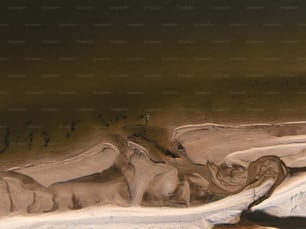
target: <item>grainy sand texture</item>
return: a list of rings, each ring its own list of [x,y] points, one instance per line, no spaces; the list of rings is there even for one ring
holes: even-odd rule
[[[3,228],[168,228],[212,228],[217,225],[242,223],[241,218],[247,212],[251,214],[258,211],[278,217],[305,217],[305,176],[306,122],[294,123],[231,125],[212,124],[188,125],[174,128],[168,137],[169,141],[166,145],[150,138],[145,131],[126,136],[101,139],[81,149],[71,156],[61,160],[41,160],[28,164],[23,164],[0,172],[0,185],[1,197],[0,212],[2,216],[0,224]]]

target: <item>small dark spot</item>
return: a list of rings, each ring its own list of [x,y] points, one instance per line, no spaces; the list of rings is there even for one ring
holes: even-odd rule
[[[29,133],[28,137],[29,139],[28,146],[31,150],[32,149],[33,137],[33,132],[31,132],[32,133]]]
[[[76,130],[77,121],[73,120],[70,125],[70,131],[73,132]]]
[[[44,147],[48,147],[48,143],[50,142],[50,138],[48,134],[46,133],[48,132],[42,131],[42,133],[41,133],[44,139],[44,145],[43,143]]]
[[[11,129],[7,128],[3,131],[5,131],[3,141],[4,145],[0,151],[0,153],[2,153],[6,151],[8,149],[9,145],[10,130]]]
[[[73,193],[72,200],[73,205],[72,209],[81,209],[82,207],[82,206],[78,198],[76,198],[76,197]]]
[[[181,158],[179,156],[168,150],[165,150],[164,152],[166,156],[169,156],[173,158]]]
[[[184,148],[180,142],[177,146],[177,150],[184,150]]]
[[[29,127],[28,126],[32,124],[32,120],[29,120],[24,123],[24,127],[25,129]]]

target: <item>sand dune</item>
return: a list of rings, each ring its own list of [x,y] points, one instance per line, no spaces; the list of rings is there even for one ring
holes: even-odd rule
[[[259,204],[253,207],[252,206],[252,211],[262,211],[271,215],[279,217],[306,217],[306,173],[303,172],[294,176],[288,177],[282,184],[277,187],[270,197]]]
[[[251,157],[255,150],[260,151],[261,155],[256,158],[266,155],[273,155],[284,145],[288,147],[277,153],[281,156],[287,155],[286,150],[291,146],[291,154],[303,153],[304,147],[306,146],[301,143],[306,143],[306,124],[300,124],[296,127],[292,124],[277,125],[259,124],[250,125],[228,126],[213,124],[204,124],[200,125],[193,125],[183,126],[175,129],[172,138],[173,140],[178,142],[183,146],[188,157],[195,163],[207,164],[208,161],[220,164],[224,162],[225,157],[228,157],[228,164],[232,164],[229,158],[232,154],[241,154],[237,156],[243,156],[244,153]],[[269,149],[275,149],[274,152],[268,153]],[[250,161],[254,161],[254,157],[246,160]],[[302,166],[304,162],[302,162],[300,166]],[[270,147],[272,148],[263,148],[265,147]]]
[[[0,226],[7,228],[40,228],[44,226],[51,228],[130,228],[134,227],[147,228],[151,227],[166,228],[170,227],[179,228],[211,228],[217,224],[234,224],[238,222],[242,211],[248,210],[250,205],[256,203],[252,210],[258,210],[279,216],[305,216],[304,199],[305,174],[290,175],[288,167],[303,169],[306,164],[306,123],[298,122],[273,125],[263,124],[227,126],[216,124],[189,125],[176,128],[168,145],[162,145],[146,136],[145,132],[123,137],[118,136],[112,137],[112,144],[101,140],[97,143],[81,150],[80,154],[60,161],[54,160],[11,169],[0,173],[0,190],[2,198],[0,205],[0,214],[5,217],[0,220]],[[120,139],[117,144],[114,139]],[[32,213],[42,213],[37,216]]]
[[[253,148],[245,150],[233,152],[223,158],[227,166],[238,165],[245,167],[249,166],[249,163],[261,157],[266,156],[273,155],[278,157],[283,160],[288,167],[305,167],[306,161],[306,143],[294,143],[290,144],[283,144],[270,146]]]
[[[47,187],[52,184],[69,180],[103,171],[111,167],[114,163],[116,159],[119,154],[119,150],[113,145],[109,143],[100,142],[84,150],[84,152],[77,156],[61,161],[52,161],[39,164],[32,165],[27,167],[15,169],[14,171],[31,177],[41,184]]]
[[[1,227],[10,228],[40,228],[44,227],[53,228],[142,228],[149,228],[152,226],[159,228],[167,228],[171,227],[178,228],[212,228],[214,224],[225,223],[233,223],[237,222],[242,211],[246,209],[250,203],[264,195],[271,187],[273,183],[273,180],[268,180],[254,188],[250,187],[240,193],[204,206],[183,209],[167,208],[151,208],[137,207],[121,208],[109,206],[89,208],[71,212],[61,212],[42,215],[38,217],[34,216],[19,216],[4,218],[0,222]]]

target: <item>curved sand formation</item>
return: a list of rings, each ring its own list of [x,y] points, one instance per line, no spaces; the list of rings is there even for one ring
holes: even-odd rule
[[[53,196],[51,192],[46,188],[39,184],[31,178],[27,176],[13,172],[0,172],[0,190],[1,194],[0,209],[0,215],[6,215],[11,212],[28,213],[38,213],[50,211],[52,210],[54,204],[53,201]]]
[[[288,177],[283,183],[276,188],[270,197],[259,204],[251,208],[252,211],[262,211],[268,214],[279,217],[306,217],[306,173],[304,172],[302,173]]]
[[[273,155],[280,157],[290,165],[287,166],[298,167],[303,167],[306,163],[305,159],[306,139],[306,126],[304,123],[297,126],[290,123],[279,125],[272,125],[264,124],[232,126],[228,126],[212,124],[194,125],[183,126],[175,129],[172,139],[184,147],[185,153],[191,161],[205,165],[209,162],[213,162],[218,164],[225,163],[229,166],[236,164],[247,167],[248,163],[257,159],[262,156]]]
[[[143,195],[147,190],[156,195],[160,197],[169,197],[175,190],[178,184],[178,178],[177,169],[171,166],[165,164],[159,163],[155,163],[151,162],[148,156],[148,152],[142,147],[135,143],[129,142],[130,147],[132,152],[130,156],[129,160],[134,169],[132,173],[125,173],[131,194],[132,198],[131,205],[139,205],[143,199]]]
[[[305,168],[306,122],[297,122],[274,125],[264,124],[229,126],[213,124],[191,125],[175,128],[172,139],[168,146],[163,146],[143,133],[124,138],[119,135],[113,139],[119,139],[117,144],[112,140],[112,144],[101,141],[83,150],[79,155],[60,161],[51,161],[18,168],[14,168],[0,173],[0,191],[3,200],[0,204],[0,215],[44,212],[86,208],[87,209],[63,213],[49,213],[38,218],[18,217],[2,219],[0,223],[11,228],[18,228],[18,220],[29,223],[29,227],[49,225],[73,224],[73,217],[78,217],[79,226],[90,225],[107,225],[115,228],[139,225],[149,226],[154,225],[165,227],[171,223],[210,229],[214,224],[238,223],[241,212],[247,210],[250,205],[256,203],[252,210],[261,210],[281,216],[291,216],[287,211],[274,210],[286,205],[287,194],[303,188],[302,175],[296,177],[288,175],[288,168]],[[302,214],[304,208],[299,205],[304,201],[297,198],[294,209]],[[119,207],[100,207],[111,204]],[[64,220],[57,219],[60,216],[65,216]],[[281,198],[279,206],[275,203]],[[91,206],[97,206],[87,210]]]
[[[39,217],[16,217],[3,219],[1,225],[7,228],[36,228],[40,228],[43,226],[47,226],[51,228],[57,228],[71,224],[76,228],[92,227],[99,228],[128,228],[135,227],[148,228],[151,226],[156,226],[159,228],[167,228],[175,226],[185,226],[189,228],[212,228],[214,224],[221,223],[235,223],[239,221],[239,217],[242,211],[248,207],[248,205],[263,195],[270,189],[273,183],[272,179],[262,182],[255,188],[250,187],[238,194],[223,199],[213,203],[198,207],[184,209],[162,208],[142,208],[138,207],[122,208],[111,207],[99,208],[91,208],[71,213],[72,212],[50,214]],[[22,221],[22,227],[20,225]]]
[[[107,143],[102,142],[94,145],[84,150],[80,155],[61,161],[52,161],[44,163],[34,165],[26,166],[28,167],[14,169],[14,171],[31,177],[41,184],[47,187],[48,186],[55,183],[60,182],[66,181],[104,171],[112,166],[116,160],[120,152],[114,145]]]

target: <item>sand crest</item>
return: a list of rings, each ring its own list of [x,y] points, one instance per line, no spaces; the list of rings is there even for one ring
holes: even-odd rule
[[[306,125],[303,121],[298,123],[238,125],[234,126],[214,124],[189,125],[176,128],[168,145],[162,144],[150,137],[148,131],[127,136],[111,136],[112,144],[101,139],[95,144],[81,150],[80,154],[61,161],[54,160],[11,169],[0,173],[0,190],[2,198],[0,212],[1,216],[10,215],[1,219],[0,226],[8,228],[39,228],[45,226],[52,228],[92,228],[130,228],[134,227],[147,228],[153,227],[162,228],[210,228],[218,224],[234,224],[239,222],[241,213],[253,205],[252,210],[259,210],[279,216],[305,216],[304,199],[303,193],[305,173],[295,175],[289,172],[290,168],[302,169],[306,164]],[[37,215],[31,213],[50,212]]]

